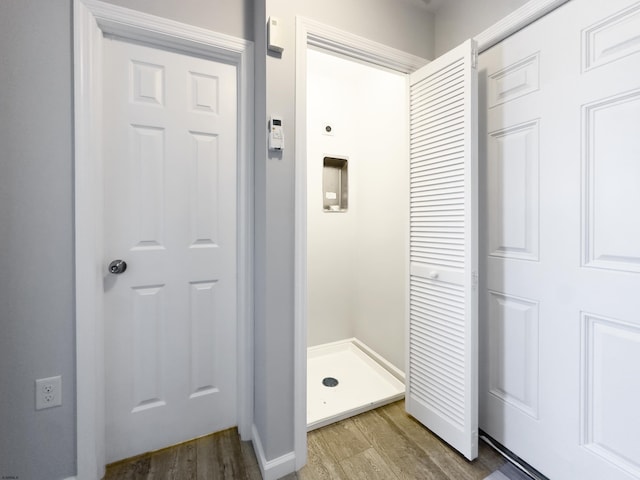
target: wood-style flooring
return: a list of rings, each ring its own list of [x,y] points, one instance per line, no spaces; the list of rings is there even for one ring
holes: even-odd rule
[[[308,433],[308,461],[306,466],[298,472],[286,476],[283,480],[378,480],[410,479],[441,480],[481,480],[503,465],[504,459],[484,443],[480,441],[479,458],[470,463],[404,412],[404,402],[400,401]],[[260,471],[250,442],[241,442],[235,428],[108,466],[105,480],[127,479],[132,480],[207,480],[212,479],[237,480],[261,480]]]

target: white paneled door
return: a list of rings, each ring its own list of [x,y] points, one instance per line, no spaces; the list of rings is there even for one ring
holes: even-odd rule
[[[236,425],[236,189],[237,99],[235,66],[111,39],[104,39],[103,105],[105,278],[104,282],[106,385],[106,431],[108,463]],[[107,273],[111,261],[122,260],[128,265],[122,273]]]
[[[480,55],[481,113],[481,180],[482,190],[481,269],[481,317],[480,428],[551,479],[612,480],[640,480],[640,213],[640,2],[628,0],[573,0]]]
[[[477,384],[477,156],[477,94],[474,41],[467,42],[410,75],[410,284],[406,408],[408,412],[471,460],[477,456],[478,443],[477,424],[478,401]]]

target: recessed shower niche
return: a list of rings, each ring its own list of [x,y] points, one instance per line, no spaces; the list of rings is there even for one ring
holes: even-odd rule
[[[343,212],[347,211],[348,205],[348,161],[346,158],[324,157],[323,162],[323,210],[326,212]]]

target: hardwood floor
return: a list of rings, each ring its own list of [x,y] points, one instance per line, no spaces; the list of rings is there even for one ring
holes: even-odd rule
[[[470,463],[403,411],[405,402],[401,401],[308,433],[308,462],[304,468],[283,478],[283,480],[390,480],[399,479],[452,480],[481,480],[504,464],[504,459],[481,441],[479,458]],[[240,442],[236,429],[232,429],[108,466],[105,480],[125,479],[130,480],[201,480],[216,479],[261,480],[260,471],[250,442]]]

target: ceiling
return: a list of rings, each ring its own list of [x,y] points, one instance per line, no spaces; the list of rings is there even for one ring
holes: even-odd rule
[[[433,13],[435,13],[444,2],[446,0],[407,0],[408,2],[423,8]]]

